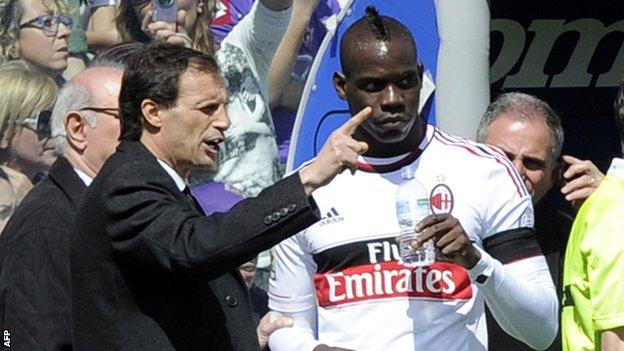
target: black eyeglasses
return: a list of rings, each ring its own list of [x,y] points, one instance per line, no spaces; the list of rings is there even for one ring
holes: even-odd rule
[[[19,25],[19,29],[26,28],[37,28],[42,30],[47,37],[53,37],[57,35],[61,23],[71,30],[73,27],[74,22],[72,18],[64,16],[55,16],[51,14],[46,14],[34,18],[24,23]]]
[[[104,113],[112,116],[117,119],[119,119],[119,109],[117,108],[95,107],[84,107],[79,109],[81,111],[91,111],[95,112]]]
[[[24,119],[20,124],[24,126],[35,126],[35,130],[39,137],[43,138],[47,137],[51,137],[51,117],[52,111],[48,110],[42,110],[34,116]]]

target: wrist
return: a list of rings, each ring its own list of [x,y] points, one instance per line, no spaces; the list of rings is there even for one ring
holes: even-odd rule
[[[480,251],[476,249],[475,245],[470,245],[470,247],[467,251],[466,255],[465,256],[460,264],[466,269],[469,270],[475,267],[480,260],[481,259],[481,255]]]
[[[310,169],[314,166],[310,165],[299,171],[299,176],[305,192],[306,196],[310,196],[314,190],[316,190],[319,186],[318,182],[314,180],[314,175],[315,173],[313,169]]]

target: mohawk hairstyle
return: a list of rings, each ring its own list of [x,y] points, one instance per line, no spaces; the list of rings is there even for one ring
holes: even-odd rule
[[[368,6],[365,10],[365,17],[369,25],[371,30],[375,34],[376,39],[385,41],[389,40],[390,33],[386,24],[383,18],[379,13],[377,9],[373,6]]]

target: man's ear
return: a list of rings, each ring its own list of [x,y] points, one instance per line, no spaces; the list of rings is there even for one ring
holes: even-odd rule
[[[67,136],[68,142],[74,148],[79,151],[83,151],[87,148],[88,143],[85,132],[85,126],[87,123],[85,116],[81,113],[77,111],[70,111],[65,118],[65,128]]]
[[[418,62],[417,67],[418,72],[418,76],[422,86],[424,71],[424,67],[422,63],[423,62]]]
[[[335,72],[333,75],[333,79],[334,87],[339,97],[343,100],[347,100],[346,87],[346,78],[343,72]]]
[[[147,126],[155,128],[160,129],[162,125],[162,117],[161,119],[162,110],[153,100],[149,99],[144,99],[141,103],[141,110],[143,118]]]

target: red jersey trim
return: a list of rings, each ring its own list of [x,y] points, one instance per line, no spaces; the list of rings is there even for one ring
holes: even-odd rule
[[[439,141],[445,145],[460,147],[464,149],[475,156],[492,159],[504,167],[515,186],[520,197],[528,196],[528,193],[521,178],[514,167],[507,158],[499,153],[494,151],[494,149],[471,144],[464,140],[458,139],[454,140],[448,135],[436,130],[434,137]],[[487,151],[491,151],[491,153]]]

